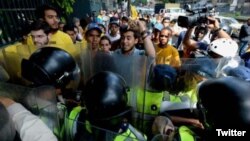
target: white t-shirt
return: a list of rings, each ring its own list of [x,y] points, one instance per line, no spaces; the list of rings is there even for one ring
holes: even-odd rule
[[[121,38],[120,34],[115,35],[117,36],[112,36],[109,34],[106,35],[111,41],[112,44],[113,42],[119,40]]]

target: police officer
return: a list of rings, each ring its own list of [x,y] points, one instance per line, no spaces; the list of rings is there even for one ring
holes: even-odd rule
[[[38,87],[44,85],[48,85],[52,86],[56,88],[56,96],[59,102],[57,108],[59,111],[58,115],[61,119],[61,127],[57,128],[58,129],[53,129],[55,134],[62,139],[64,132],[63,134],[64,128],[64,115],[67,115],[63,112],[71,111],[72,108],[79,105],[80,100],[79,96],[81,95],[77,91],[79,81],[80,73],[79,68],[72,56],[67,52],[61,49],[53,47],[45,47],[39,49],[31,55],[29,59],[23,59],[21,65],[23,79],[24,78],[29,81],[27,85],[31,87]],[[52,121],[53,124],[58,124],[57,121]],[[50,122],[51,119],[45,119]],[[58,113],[53,113],[56,114]]]
[[[78,123],[76,133],[73,133],[73,138],[76,140],[100,140],[106,138],[107,140],[111,140],[120,141],[129,139],[142,140],[146,140],[146,137],[140,132],[136,129],[130,124],[131,120],[131,114],[132,110],[131,107],[127,106],[127,87],[126,83],[122,77],[117,74],[107,71],[103,71],[96,74],[91,78],[86,83],[83,95],[83,102],[85,106],[86,104],[86,109],[81,110],[75,120],[79,123],[84,123],[80,127]],[[111,130],[114,134],[109,135]],[[114,135],[115,132],[119,135]],[[99,128],[93,128],[97,126]]]
[[[199,104],[202,110],[204,115],[203,120],[208,125],[207,127],[206,140],[218,140],[219,138],[217,129],[221,129],[223,131],[228,132],[232,129],[238,131],[246,131],[246,134],[240,140],[248,140],[244,137],[249,137],[250,121],[250,108],[249,104],[250,100],[249,89],[250,84],[246,81],[238,78],[232,77],[224,77],[217,79],[209,80],[200,85],[198,92],[199,98]],[[234,135],[231,131],[231,136],[238,136]],[[219,89],[220,93],[217,93]]]

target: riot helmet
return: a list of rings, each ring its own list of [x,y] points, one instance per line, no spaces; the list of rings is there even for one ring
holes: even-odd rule
[[[86,84],[84,91],[84,98],[88,113],[96,119],[101,119],[110,118],[120,113],[126,108],[127,104],[127,95],[126,84],[123,78],[117,74],[111,72],[105,71],[98,73],[91,78],[90,79]]]
[[[155,65],[153,69],[151,76],[150,74],[149,83],[150,87],[156,90],[161,91],[165,91],[171,89],[173,84],[174,84],[176,80],[177,74],[176,70],[172,67],[168,65],[164,64],[157,64],[159,65]]]
[[[79,82],[80,72],[79,68],[72,56],[67,52],[61,49],[53,47],[45,47],[37,50],[32,54],[28,60],[27,59],[23,59],[21,63],[21,73],[24,78],[34,83],[35,86],[46,85],[52,85],[56,87],[57,88],[64,88],[73,80],[75,84],[73,85],[78,85],[77,82]]]
[[[127,90],[126,83],[123,78],[119,75],[115,73],[107,71],[103,71],[96,74],[91,78],[86,83],[83,95],[84,101],[85,104],[88,112],[88,115],[90,118],[91,123],[95,125],[103,128],[107,128],[111,130],[115,130],[119,127],[117,127],[117,123],[114,122],[114,119],[118,119],[118,118],[122,117],[131,111],[131,110],[127,105]]]
[[[232,77],[223,77],[221,78],[208,80],[202,83],[198,90],[199,104],[203,106],[198,107],[203,107],[205,111],[205,116],[206,122],[212,130],[219,129],[234,129],[238,130],[245,129],[250,129],[250,98],[249,91],[250,83],[238,78]]]

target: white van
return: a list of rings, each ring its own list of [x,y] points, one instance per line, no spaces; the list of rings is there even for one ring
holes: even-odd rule
[[[180,15],[185,16],[186,15],[186,11],[184,9],[180,8],[170,8],[166,9],[160,9],[159,14],[163,15],[165,17],[170,17],[170,19],[177,19],[179,15],[180,17]]]

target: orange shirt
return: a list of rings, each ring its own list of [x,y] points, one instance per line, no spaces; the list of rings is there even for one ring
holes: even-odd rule
[[[179,53],[177,49],[170,45],[166,45],[168,46],[162,48],[157,45],[155,49],[156,51],[156,64],[165,64],[169,65],[173,67],[180,67],[181,63]]]

